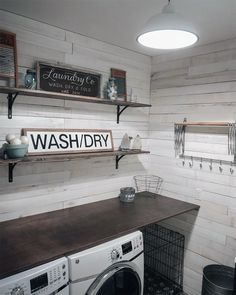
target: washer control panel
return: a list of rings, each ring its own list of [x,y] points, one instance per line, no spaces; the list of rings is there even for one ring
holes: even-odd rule
[[[34,268],[0,280],[0,294],[3,295],[47,295],[57,291],[58,289],[62,287],[68,283],[68,263],[66,258],[62,258],[57,260]]]
[[[118,243],[112,248],[110,252],[110,258],[112,263],[117,262],[122,259],[123,260],[130,260],[141,252],[143,251],[143,239],[141,231],[140,234],[135,233],[137,234],[136,235],[126,241],[124,239],[122,243]]]

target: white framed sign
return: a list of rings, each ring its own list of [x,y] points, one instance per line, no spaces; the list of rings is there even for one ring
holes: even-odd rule
[[[74,153],[100,152],[105,151],[113,151],[114,149],[112,134],[111,130],[100,130],[78,129],[22,129],[22,134],[28,137],[29,142],[28,151],[28,155],[40,155]]]

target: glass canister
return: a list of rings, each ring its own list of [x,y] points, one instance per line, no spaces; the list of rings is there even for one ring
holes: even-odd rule
[[[115,82],[115,78],[109,78],[109,80],[107,84],[107,90],[106,88],[107,94],[107,98],[111,100],[116,100],[117,98],[117,86]]]
[[[24,83],[25,88],[32,89],[36,89],[36,70],[32,69],[28,69],[25,76]]]

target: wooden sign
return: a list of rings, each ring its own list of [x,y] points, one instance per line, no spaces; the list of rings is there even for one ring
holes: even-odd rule
[[[29,140],[28,155],[37,155],[54,154],[77,153],[99,152],[102,151],[112,151],[114,150],[112,134],[111,130],[94,130],[72,129],[22,129],[22,134],[26,136]]]
[[[117,87],[117,96],[124,99],[126,102],[127,97],[126,84],[126,72],[122,70],[112,68],[111,71],[111,77],[114,78],[115,78],[115,83]]]
[[[95,97],[100,97],[100,85],[101,75],[96,73],[92,73],[81,71],[76,70],[68,67],[64,67],[51,64],[44,63],[38,62],[37,65],[37,88],[41,90],[71,94],[84,96]]]
[[[4,31],[0,31],[0,77],[4,78],[5,79],[15,79],[15,87],[18,87],[18,76],[17,61],[16,40],[16,35],[13,33],[8,32]],[[7,85],[10,86],[12,85]]]

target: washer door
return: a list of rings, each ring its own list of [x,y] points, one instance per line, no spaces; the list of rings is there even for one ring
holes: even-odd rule
[[[87,291],[86,295],[141,295],[142,286],[141,285],[141,281],[137,271],[136,272],[136,267],[134,263],[130,262],[120,262],[113,265],[105,271],[100,275],[98,277],[93,283]]]

